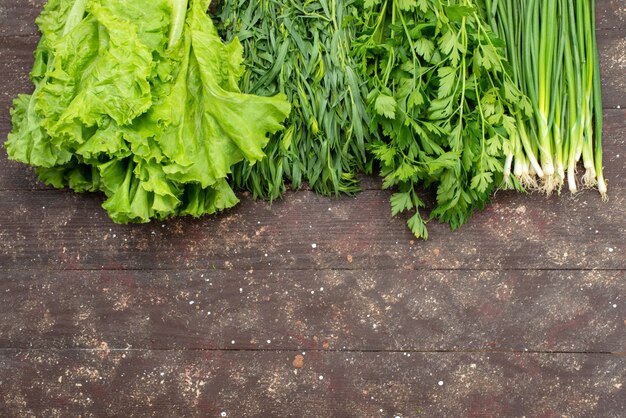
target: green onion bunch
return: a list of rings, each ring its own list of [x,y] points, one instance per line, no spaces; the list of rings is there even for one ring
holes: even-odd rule
[[[549,194],[555,191],[559,192],[565,183],[572,193],[578,192],[581,182],[584,187],[597,187],[603,198],[607,198],[607,186],[603,175],[602,154],[602,109],[600,75],[595,34],[595,2],[587,0],[486,0],[486,9],[491,26],[507,44],[506,49],[513,79],[530,100],[531,110],[527,113],[521,106],[516,118],[520,133],[515,149],[506,157],[505,177],[512,173],[526,186],[539,189]],[[581,179],[577,173],[581,159],[584,167],[584,174]]]

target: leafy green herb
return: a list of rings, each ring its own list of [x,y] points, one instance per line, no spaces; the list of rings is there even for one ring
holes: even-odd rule
[[[391,201],[393,215],[406,211],[415,211],[407,223],[415,235],[426,238],[427,232],[424,221],[417,210],[424,206],[416,191],[418,187],[434,187],[437,191],[437,204],[431,216],[456,228],[465,223],[476,208],[482,208],[503,178],[505,155],[513,151],[518,133],[515,121],[515,112],[520,111],[520,102],[529,108],[511,76],[501,40],[494,34],[484,18],[480,4],[472,0],[450,1],[425,0],[367,0],[362,2],[362,12],[354,12],[358,37],[353,46],[353,55],[360,63],[360,72],[368,82],[368,110],[372,117],[370,130],[384,135],[371,143],[370,149],[380,164],[385,187],[398,188]]]
[[[235,168],[233,178],[237,186],[251,190],[254,196],[275,199],[285,191],[284,176],[296,190],[306,181],[317,192],[327,195],[342,193],[352,194],[359,190],[355,175],[360,170],[369,170],[365,145],[368,140],[368,121],[363,88],[364,82],[356,70],[357,66],[350,54],[354,32],[353,17],[360,13],[353,0],[269,0],[263,1],[225,0],[219,18],[222,30],[227,39],[239,38],[243,44],[246,70],[242,80],[242,89],[249,93],[266,95],[284,92],[293,104],[293,111],[287,123],[289,129],[272,137],[267,149],[268,158],[253,166],[244,161]]]

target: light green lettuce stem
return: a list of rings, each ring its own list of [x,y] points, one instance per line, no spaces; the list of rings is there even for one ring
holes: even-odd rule
[[[182,35],[184,28],[188,6],[188,0],[171,0],[172,12],[172,22],[170,32],[168,48],[173,48],[179,41]]]
[[[87,5],[90,0],[76,0],[66,19],[66,23],[64,28],[63,35],[67,34],[83,20]]]

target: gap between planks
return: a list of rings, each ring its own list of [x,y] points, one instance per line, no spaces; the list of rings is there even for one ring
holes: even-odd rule
[[[409,349],[405,350],[391,349],[320,349],[296,348],[290,349],[252,348],[152,348],[110,348],[104,349],[80,348],[26,348],[0,347],[0,354],[8,352],[20,351],[37,352],[73,352],[98,354],[103,351],[121,353],[177,352],[241,352],[285,354],[306,352],[319,354],[330,353],[364,353],[397,354],[507,354],[548,355],[599,355],[619,357],[626,357],[626,352],[596,351],[556,350],[501,350],[493,349],[423,350]]]
[[[345,267],[327,268],[323,267],[317,268],[309,268],[285,267],[281,266],[281,268],[258,268],[252,269],[256,272],[272,272],[276,271],[285,272],[378,272],[378,273],[403,271],[416,272],[530,272],[626,272],[624,268],[546,268],[437,268],[392,268],[386,267],[378,268],[355,268]],[[38,273],[83,272],[87,273],[100,272],[144,272],[149,273],[153,272],[164,273],[183,273],[230,272],[236,273],[247,272],[251,268],[243,268],[239,269],[235,268],[217,267],[213,268],[140,268],[136,269],[128,268],[104,268],[100,269],[92,268],[78,269],[68,268],[59,269],[43,268],[28,269],[22,268],[10,268],[8,269],[0,268],[0,272],[5,273]]]

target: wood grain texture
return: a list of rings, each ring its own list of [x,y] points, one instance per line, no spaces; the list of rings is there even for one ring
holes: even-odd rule
[[[612,200],[604,205],[593,190],[561,199],[499,192],[491,205],[457,233],[442,225],[430,224],[430,241],[415,241],[404,225],[406,218],[390,218],[389,191],[380,191],[380,179],[368,176],[362,181],[366,192],[355,198],[326,199],[310,192],[290,193],[271,206],[242,195],[242,205],[222,215],[198,220],[182,219],[139,226],[114,226],[100,207],[102,196],[51,190],[38,183],[31,167],[8,161],[4,147],[0,152],[0,418],[35,416],[212,417],[582,417],[620,418],[626,416],[626,77],[626,4],[621,0],[596,0],[605,112],[605,166]],[[34,21],[44,0],[0,0],[0,142],[10,131],[10,103],[17,94],[33,90],[27,77],[38,38]]]
[[[597,32],[597,38],[601,72],[602,76],[602,88],[603,104],[604,108],[626,108],[626,58],[626,38],[624,35],[625,29],[615,29],[611,30],[604,30]]]
[[[590,271],[478,272],[456,271],[419,272],[403,271],[258,271],[244,272],[207,270],[184,272],[108,271],[44,273],[28,272],[5,272],[0,287],[0,348],[96,348],[104,342],[112,349],[201,349],[290,350],[299,349],[401,351],[507,351],[620,352],[626,349],[626,272]]]
[[[13,36],[21,36],[36,35],[38,31],[35,21],[46,1],[44,0],[2,0],[0,3],[0,37]]]
[[[608,29],[622,29],[626,28],[626,3],[622,0],[596,0],[596,22],[597,28]]]
[[[107,269],[231,269],[235,270],[372,269],[376,270],[399,269],[503,269],[626,269],[626,210],[626,189],[613,189],[609,203],[603,203],[595,193],[585,193],[575,199],[501,193],[457,233],[452,233],[447,226],[434,223],[429,224],[430,237],[428,241],[416,240],[407,229],[403,217],[392,218],[389,209],[389,193],[384,191],[365,191],[355,198],[328,199],[309,192],[291,193],[271,206],[244,198],[239,206],[223,215],[196,220],[180,219],[137,226],[114,225],[100,207],[101,197],[56,191],[26,192],[0,192],[0,270],[21,270],[25,265],[32,269],[60,270]]]
[[[94,416],[153,417],[173,416],[198,417],[311,417],[551,417],[588,417],[621,418],[626,414],[623,383],[626,378],[625,357],[606,355],[550,354],[363,353],[305,352],[302,369],[293,368],[293,359],[299,352],[263,351],[111,351],[103,346],[99,351],[71,351],[7,350],[0,352],[0,368],[9,371],[1,376],[0,393],[4,417],[42,416],[53,417],[78,416],[87,411]]]
[[[37,28],[34,21],[42,8],[46,0],[3,0],[0,4],[0,36],[9,36],[16,35],[25,36],[37,34]],[[626,28],[626,7],[622,0],[596,0],[596,17],[598,29],[619,29]]]
[[[16,35],[25,36],[37,34],[37,28],[34,21],[42,8],[46,0],[3,0],[0,4],[0,36],[9,36]],[[622,0],[596,0],[596,20],[598,29],[619,29],[626,28],[626,7]]]
[[[608,203],[602,203],[595,191],[585,191],[573,199],[568,197],[547,199],[541,196],[499,192],[485,211],[477,213],[469,224],[452,234],[446,226],[433,223],[429,226],[431,239],[425,242],[415,240],[406,228],[402,217],[391,219],[389,207],[390,191],[370,190],[354,198],[329,199],[307,192],[291,193],[271,206],[263,202],[254,202],[244,196],[241,205],[223,215],[195,220],[176,220],[140,226],[122,226],[113,224],[100,207],[102,197],[61,191],[16,191],[9,185],[31,177],[30,169],[14,164],[5,164],[0,172],[0,183],[6,191],[0,191],[0,269],[20,270],[25,265],[38,269],[188,269],[192,268],[277,269],[541,269],[580,268],[623,269],[626,265],[626,213],[623,209],[626,202],[626,109],[607,111],[605,131],[605,163],[611,198]],[[378,180],[370,179],[369,188],[380,188]]]

